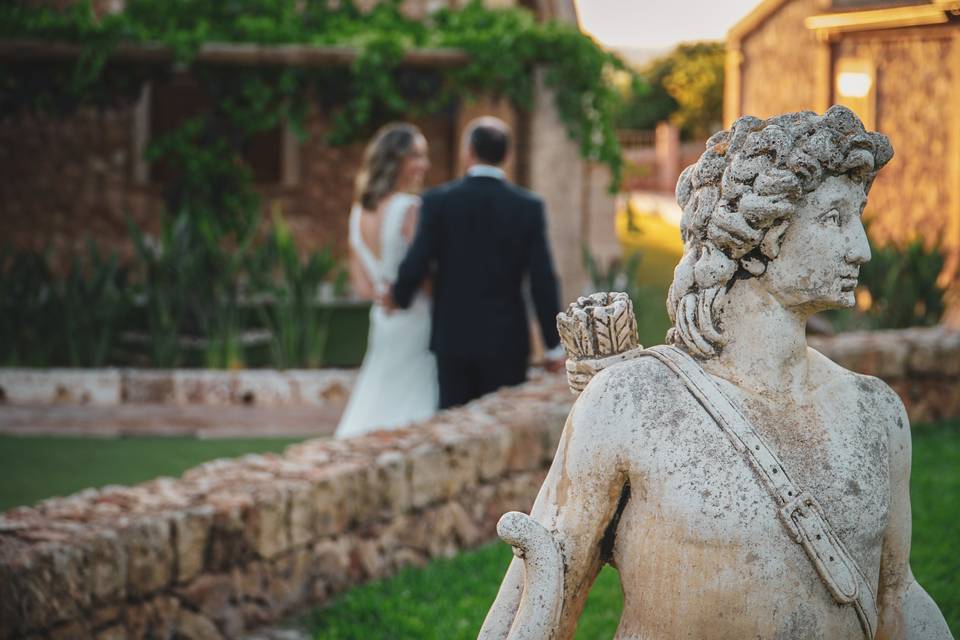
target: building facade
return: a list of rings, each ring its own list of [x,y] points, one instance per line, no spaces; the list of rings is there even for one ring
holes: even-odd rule
[[[889,135],[896,154],[873,185],[866,213],[874,242],[905,242],[917,237],[942,244],[948,261],[941,278],[956,297],[960,271],[960,0],[766,0],[729,31],[723,120],[727,126],[743,114],[764,118],[787,111],[810,110],[821,113],[834,104],[844,104],[858,113],[867,128]]]
[[[128,217],[146,230],[157,230],[163,208],[164,166],[143,159],[150,141],[202,108],[201,93],[190,78],[173,75],[168,82],[147,84],[135,104],[107,109],[85,109],[65,117],[40,115],[0,120],[0,246],[28,247],[51,252],[65,262],[91,238],[106,249],[128,254],[132,251],[127,228]],[[513,126],[517,144],[507,169],[514,181],[541,194],[547,200],[551,239],[565,299],[577,297],[586,284],[580,252],[590,225],[583,223],[598,193],[605,194],[606,176],[589,168],[557,115],[550,91],[538,80],[533,109],[522,113],[502,101],[483,100],[465,103],[431,117],[414,120],[429,141],[432,168],[427,178],[428,188],[459,176],[460,133],[468,120],[482,114],[498,115]],[[319,99],[306,117],[307,140],[301,143],[289,128],[281,126],[258,137],[244,157],[253,172],[265,217],[281,210],[304,251],[332,245],[340,255],[346,254],[347,222],[353,195],[353,181],[361,161],[364,143],[336,147],[324,142],[337,108],[326,108]],[[542,20],[577,21],[573,0],[490,0],[489,7],[526,6]],[[404,0],[404,11],[415,17],[445,6],[459,6],[458,0]],[[98,0],[94,6],[100,12],[123,11],[123,0]],[[0,43],[0,54],[17,62],[17,50]],[[55,0],[40,4],[67,5],[71,0]],[[600,203],[613,209],[611,198]],[[222,55],[232,55],[225,46]]]

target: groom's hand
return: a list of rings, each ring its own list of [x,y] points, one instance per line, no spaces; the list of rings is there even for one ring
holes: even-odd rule
[[[376,301],[383,309],[389,313],[397,309],[396,304],[392,296],[392,292],[388,289],[379,294],[376,299]]]

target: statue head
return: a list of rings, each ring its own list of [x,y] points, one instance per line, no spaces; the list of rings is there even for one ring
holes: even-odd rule
[[[859,265],[870,258],[860,218],[874,176],[890,159],[894,151],[885,135],[866,131],[857,116],[844,106],[832,106],[822,117],[810,112],[790,113],[763,120],[745,115],[730,128],[711,136],[700,159],[681,173],[675,193],[682,209],[681,230],[685,252],[675,270],[666,305],[673,324],[666,340],[701,358],[716,357],[725,342],[719,314],[725,297],[738,280],[759,279],[782,305],[811,311],[852,305]],[[820,252],[803,250],[805,244],[824,249]],[[787,234],[792,225],[803,225]]]

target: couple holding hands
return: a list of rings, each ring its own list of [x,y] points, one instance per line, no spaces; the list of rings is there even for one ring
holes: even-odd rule
[[[526,378],[530,348],[530,331],[524,285],[527,280],[546,349],[546,367],[560,370],[565,356],[554,321],[559,310],[558,287],[547,238],[545,205],[541,198],[508,182],[502,166],[510,150],[510,129],[502,120],[486,116],[467,124],[460,153],[465,176],[417,196],[430,165],[425,138],[415,126],[403,123],[384,126],[368,146],[356,184],[356,196],[349,223],[350,274],[355,293],[374,300],[367,350],[357,382],[335,436],[343,438],[375,430],[396,428],[428,417],[438,410],[460,405],[499,388],[522,383]]]

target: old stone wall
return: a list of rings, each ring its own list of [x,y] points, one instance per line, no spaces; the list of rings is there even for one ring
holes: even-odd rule
[[[0,404],[68,404],[110,406],[122,404],[277,405],[320,405],[343,402],[354,385],[358,372],[349,369],[289,370],[238,370],[234,371],[181,369],[162,370],[136,369],[56,369],[0,368]]]
[[[960,331],[939,327],[845,333],[830,337],[811,337],[808,344],[847,369],[881,378],[891,386],[903,400],[912,423],[927,422],[960,417]]]
[[[135,111],[134,107],[100,111],[86,110],[65,118],[29,117],[0,123],[0,218],[4,231],[1,244],[49,250],[64,266],[70,255],[83,251],[87,238],[96,240],[101,247],[129,256],[133,250],[127,227],[127,214],[139,225],[155,233],[162,210],[162,184],[157,181],[142,184],[135,180]],[[329,127],[329,114],[314,110],[306,123],[309,139],[288,156],[298,179],[295,184],[276,183],[256,185],[261,197],[264,221],[278,208],[284,214],[303,250],[314,250],[333,244],[341,254],[345,251],[348,214],[353,196],[353,181],[361,161],[364,143],[335,147],[323,142]],[[426,185],[436,185],[451,178],[456,156],[453,144],[453,116],[444,114],[416,121],[430,143],[431,168]]]
[[[134,487],[107,487],[8,511],[0,517],[0,638],[237,638],[247,629],[276,620],[302,606],[321,603],[354,584],[390,574],[400,567],[451,554],[493,538],[496,520],[507,510],[528,510],[545,474],[573,399],[561,377],[551,377],[493,395],[458,410],[446,412],[415,428],[342,441],[311,440],[291,447],[282,455],[251,455],[235,460],[212,461],[187,472],[181,479],[162,478]]]
[[[822,10],[821,0],[792,0],[785,3],[757,28],[745,36],[741,44],[742,57],[741,72],[741,103],[740,115],[750,115],[763,118],[786,112],[817,109],[816,102],[818,79],[814,58],[815,36],[802,24],[805,18]]]
[[[548,468],[573,399],[562,376],[546,376],[514,389],[505,390],[407,429],[340,441],[311,440],[290,447],[281,455],[267,454],[207,462],[176,479],[162,478],[134,487],[105,486],[0,514],[0,638],[94,638],[99,639],[173,637],[189,640],[233,638],[254,627],[274,621],[306,606],[320,604],[353,585],[493,539],[495,523],[506,510],[528,511]],[[960,333],[934,328],[855,334],[810,339],[813,346],[845,367],[884,378],[902,395],[914,422],[960,415]]]
[[[918,236],[946,241],[951,251],[957,251],[960,240],[949,226],[950,215],[960,218],[960,211],[951,211],[949,168],[951,112],[959,107],[953,101],[953,87],[960,84],[960,70],[949,64],[931,64],[931,61],[946,61],[956,58],[954,47],[960,47],[960,39],[952,37],[948,31],[915,30],[906,32],[897,37],[860,37],[850,34],[834,45],[834,58],[853,57],[875,64],[876,100],[876,129],[889,137],[895,150],[895,156],[879,175],[871,192],[866,215],[872,222],[870,230],[873,239],[882,243],[908,240]]]

